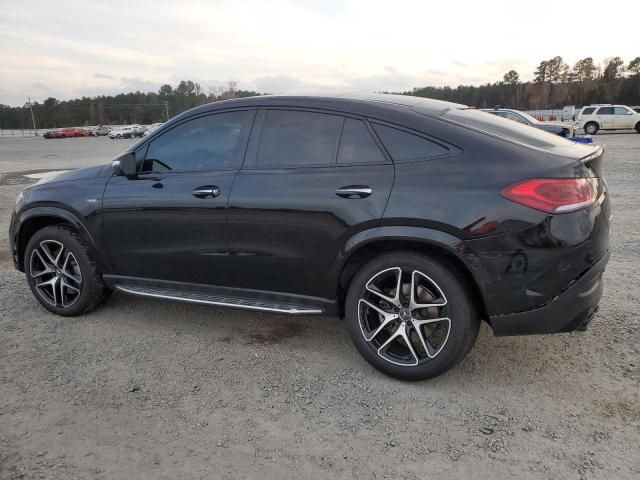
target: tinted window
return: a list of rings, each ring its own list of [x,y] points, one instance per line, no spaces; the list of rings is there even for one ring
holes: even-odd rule
[[[168,131],[150,143],[142,169],[147,172],[188,171],[208,170],[222,168],[234,168],[239,167],[242,160],[245,140],[251,123],[253,112],[245,111],[223,113],[197,118],[186,122]]]
[[[592,114],[595,110],[595,108],[593,107],[589,108],[585,108],[583,112],[583,115],[588,115]]]
[[[615,107],[614,111],[615,113],[615,115],[625,115],[630,111],[625,108],[621,107]]]
[[[334,154],[343,120],[340,116],[310,112],[296,111],[271,110],[266,113],[258,150],[257,161],[258,166],[296,166],[329,164],[333,162]]]
[[[344,125],[338,155],[338,163],[362,163],[385,162],[385,158],[379,149],[363,121],[346,118]]]
[[[614,108],[612,107],[602,107],[598,110],[597,114],[600,115],[613,115],[614,113]]]
[[[447,154],[449,150],[436,143],[419,136],[394,128],[378,124],[374,124],[374,129],[393,160],[398,161],[402,161],[422,159]],[[492,114],[488,116],[493,118]]]

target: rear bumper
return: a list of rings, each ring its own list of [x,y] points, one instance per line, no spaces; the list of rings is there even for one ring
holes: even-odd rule
[[[544,306],[523,312],[491,316],[490,321],[494,334],[498,336],[511,335],[542,334],[568,332],[578,330],[584,330],[597,310],[600,299],[602,295],[603,285],[602,276],[611,253],[608,251],[601,259],[572,283],[566,290]]]

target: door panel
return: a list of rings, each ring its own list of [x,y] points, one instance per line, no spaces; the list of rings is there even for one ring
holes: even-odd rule
[[[596,115],[596,119],[599,124],[601,129],[611,129],[615,128],[614,123],[615,116],[613,107],[600,107]]]
[[[220,285],[225,283],[225,261],[228,253],[225,234],[226,208],[236,171],[241,166],[256,110],[230,110],[190,118],[175,124],[136,152],[139,172],[138,178],[114,177],[109,180],[103,198],[103,222],[109,253],[114,269],[113,274],[163,280]]]
[[[235,171],[141,174],[138,179],[129,180],[124,177],[111,177],[106,188],[103,203],[103,223],[114,274],[155,279],[220,285],[224,285],[224,265],[227,253],[225,233],[226,209]],[[193,194],[195,189],[204,186],[216,187],[220,190],[217,197],[208,195],[201,198]]]
[[[394,167],[388,164],[354,165],[302,168],[256,169],[239,171],[235,181],[229,205],[227,228],[230,252],[229,285],[240,287],[321,297],[331,299],[335,297],[335,286],[328,283],[329,270],[346,239],[361,230],[379,225],[393,181]],[[335,192],[344,187],[370,188],[371,193],[346,197],[340,196]]]

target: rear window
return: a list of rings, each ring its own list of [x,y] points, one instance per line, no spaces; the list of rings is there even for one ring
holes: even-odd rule
[[[468,127],[484,131],[517,142],[536,147],[566,147],[569,141],[557,135],[543,131],[537,128],[492,115],[472,108],[466,109],[451,109],[444,114],[443,118],[450,120]]]
[[[591,115],[595,110],[595,108],[593,107],[589,108],[585,108],[582,113],[584,115]]]

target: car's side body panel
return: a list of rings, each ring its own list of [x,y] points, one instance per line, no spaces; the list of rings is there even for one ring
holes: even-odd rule
[[[588,270],[596,267],[608,253],[609,204],[604,183],[599,182],[598,202],[587,208],[570,214],[551,215],[510,201],[500,195],[501,188],[523,179],[542,177],[600,177],[600,151],[593,150],[598,158],[580,162],[583,149],[560,138],[558,148],[531,147],[441,116],[452,104],[433,102],[420,109],[421,99],[392,97],[389,102],[340,98],[275,96],[209,104],[179,115],[133,145],[128,151],[143,151],[148,144],[184,120],[230,109],[305,109],[398,126],[448,146],[448,155],[417,161],[283,168],[260,168],[251,162],[250,149],[257,132],[252,130],[243,168],[202,174],[140,175],[135,179],[113,176],[104,167],[92,173],[70,173],[65,180],[28,188],[12,222],[12,243],[21,242],[20,227],[34,214],[56,215],[84,231],[108,283],[114,287],[124,281],[129,285],[194,291],[217,298],[235,293],[273,302],[312,306],[330,315],[339,312],[341,278],[345,265],[363,248],[390,242],[439,248],[459,260],[479,288],[487,314],[506,333],[523,331],[522,327],[509,328],[507,316],[545,307]],[[195,198],[190,191],[198,185],[219,185],[224,195],[211,201]],[[348,186],[366,186],[372,193],[364,198],[337,197],[336,190]]]

